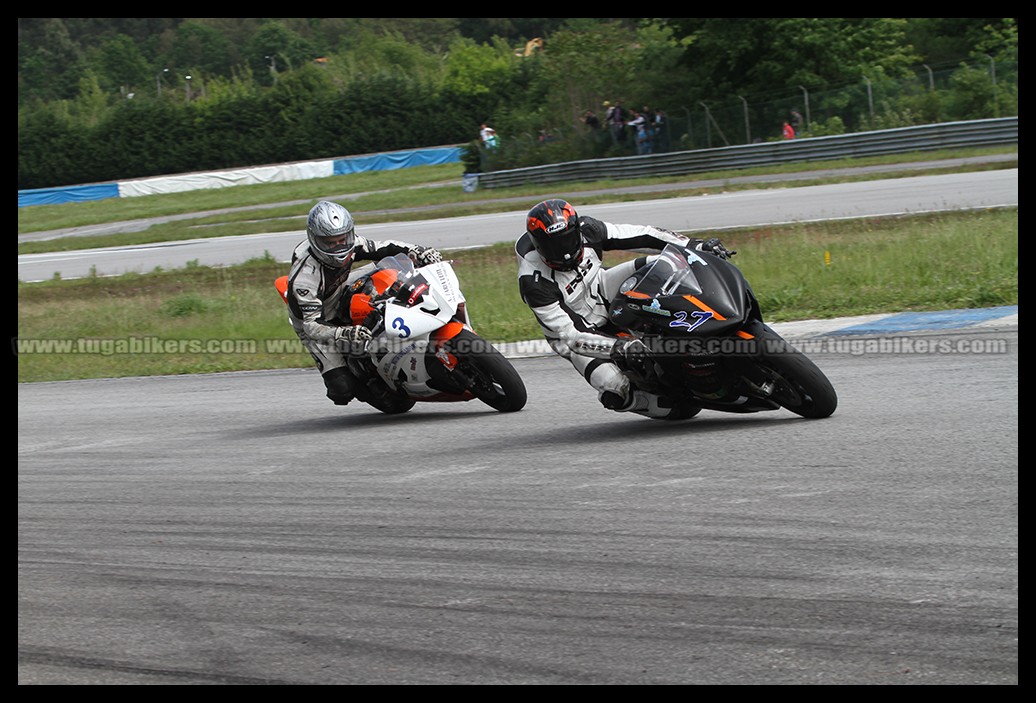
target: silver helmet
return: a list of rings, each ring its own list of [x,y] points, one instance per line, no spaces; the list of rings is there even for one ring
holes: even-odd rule
[[[328,201],[320,201],[310,209],[307,221],[307,233],[311,252],[322,263],[331,268],[346,268],[350,266],[355,256],[356,241],[353,218],[347,209],[336,203]]]

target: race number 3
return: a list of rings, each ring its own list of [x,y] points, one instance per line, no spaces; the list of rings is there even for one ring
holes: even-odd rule
[[[403,318],[397,317],[392,322],[392,328],[399,331],[398,336],[400,338],[406,338],[410,336],[411,332],[410,328],[405,325]]]

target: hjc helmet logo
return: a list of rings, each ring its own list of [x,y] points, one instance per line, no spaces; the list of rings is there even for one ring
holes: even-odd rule
[[[552,234],[561,231],[565,230],[568,226],[567,222],[561,221],[563,222],[557,222],[547,227],[546,230],[547,234]]]

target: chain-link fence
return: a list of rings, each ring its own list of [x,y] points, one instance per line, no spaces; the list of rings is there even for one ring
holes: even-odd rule
[[[783,139],[783,126],[786,121],[794,128],[797,137],[821,136],[962,120],[983,119],[1017,115],[1018,64],[997,63],[988,57],[936,71],[928,66],[910,78],[866,77],[855,83],[818,89],[807,86],[794,86],[766,101],[739,96],[725,99],[705,99],[681,98],[677,107],[668,109],[667,136],[673,150],[709,148]]]
[[[549,134],[504,136],[499,148],[490,151],[482,150],[477,159],[481,173],[578,160],[651,153],[655,154],[787,140],[785,122],[796,138],[830,136],[921,125],[1018,116],[1018,63],[997,62],[988,57],[941,67],[922,66],[921,70],[908,78],[892,78],[879,74],[853,83],[819,88],[802,85],[786,87],[768,96],[729,96],[722,99],[675,95],[670,104],[648,116],[648,120],[660,119],[650,134],[650,144],[645,150],[630,126],[621,141],[606,127],[595,130],[582,126],[556,130]]]

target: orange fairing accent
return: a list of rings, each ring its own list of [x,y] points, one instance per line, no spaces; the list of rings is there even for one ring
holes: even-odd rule
[[[444,344],[465,329],[464,325],[455,321],[451,321],[431,334],[436,358],[447,368],[451,370],[455,368],[458,362],[457,358],[443,348]]]
[[[276,279],[274,283],[275,287],[279,293],[282,300],[286,305],[287,303],[288,276],[284,275]]]
[[[463,324],[455,321],[451,321],[431,334],[436,350],[440,347],[447,341],[453,338],[465,328]]]
[[[350,317],[354,325],[361,325],[367,317],[374,309],[370,302],[370,295],[365,293],[354,293],[350,299],[349,304]],[[398,278],[398,271],[391,269],[381,269],[371,274],[370,281],[377,293],[384,293]],[[362,279],[353,284],[354,289],[360,287]]]
[[[721,321],[726,320],[726,318],[705,304],[694,296],[686,295],[682,296],[703,311],[712,313],[714,319]]]
[[[351,297],[349,305],[350,309],[350,317],[354,325],[361,325],[369,314],[374,310],[370,303],[370,296],[362,293],[356,293]]]
[[[742,330],[739,330],[737,333],[738,336],[745,339],[753,339],[754,337],[755,336]]]
[[[378,293],[384,293],[398,278],[398,272],[393,269],[380,269],[371,275],[370,279],[374,285]]]
[[[645,299],[652,297],[650,295],[636,291],[631,290],[624,293],[627,297]]]

